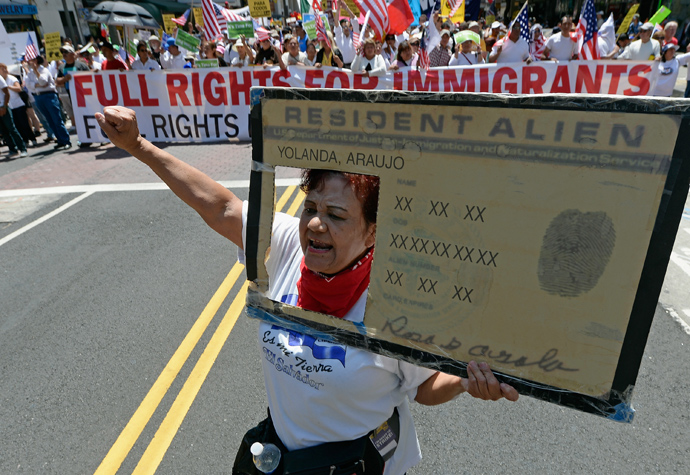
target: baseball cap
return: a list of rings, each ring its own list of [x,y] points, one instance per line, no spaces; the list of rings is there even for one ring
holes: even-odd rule
[[[154,35],[150,37],[148,41],[150,42],[152,41],[156,41],[160,42],[161,40],[156,36]]]
[[[672,43],[668,43],[662,47],[660,55],[661,53],[662,57],[668,50],[672,48],[676,50],[677,51],[679,47],[679,45]]]
[[[169,46],[177,46],[175,38],[171,37],[169,39],[168,37],[167,44]]]
[[[446,35],[450,36],[450,31],[448,29],[445,29],[441,30],[440,34],[441,36]]]
[[[60,48],[60,52],[63,53],[75,53],[75,50],[71,45],[67,44],[63,44]]]
[[[640,26],[640,30],[653,30],[655,25],[650,22],[647,22]]]

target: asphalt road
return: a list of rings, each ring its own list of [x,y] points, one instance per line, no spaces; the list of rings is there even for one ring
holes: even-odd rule
[[[0,162],[0,445],[0,474],[76,474],[109,473],[211,474],[229,473],[238,443],[245,431],[265,416],[266,401],[256,344],[257,323],[241,314],[244,276],[236,267],[236,247],[210,230],[194,212],[161,187],[142,165],[109,147],[58,154],[36,152],[26,161]],[[689,346],[690,294],[690,207],[688,203],[632,400],[637,413],[633,424],[621,424],[525,397],[516,403],[485,403],[465,397],[439,407],[412,405],[424,459],[410,474],[501,473],[687,473],[690,462]],[[247,145],[171,146],[167,149],[196,163],[219,180],[244,180],[248,175],[250,155]],[[281,185],[277,196],[290,192],[283,209],[299,207],[296,190]],[[246,182],[231,183],[240,198],[247,197]]]

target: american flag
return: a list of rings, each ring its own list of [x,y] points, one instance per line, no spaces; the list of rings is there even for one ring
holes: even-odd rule
[[[542,25],[537,24],[532,26],[531,30],[530,47],[530,53],[534,61],[539,61],[545,49],[545,40],[541,26]]]
[[[353,43],[353,45],[357,50],[360,46],[360,36],[359,32],[355,32],[354,30],[351,30],[352,39]]]
[[[419,56],[418,61],[418,65],[420,69],[424,70],[428,70],[430,66],[430,61],[427,49],[426,32],[422,36],[420,42],[420,46],[418,50],[418,54]]]
[[[214,40],[222,36],[222,28],[223,28],[227,29],[227,24],[221,13],[221,8],[210,0],[202,0],[202,8],[204,23],[204,35],[206,40]],[[218,15],[223,21],[222,27],[219,23]]]
[[[321,18],[320,14],[316,13],[315,16],[315,23],[317,35],[317,40],[326,42],[329,48],[332,47],[328,38],[323,21]]]
[[[530,39],[530,33],[528,19],[528,2],[526,1],[518,14],[514,20],[510,23],[509,32],[512,30],[512,26],[517,22],[521,28],[520,37],[524,39],[529,43]],[[596,26],[596,20],[595,23]]]
[[[183,27],[185,26],[188,20],[190,15],[191,9],[187,9],[181,17],[176,18],[172,18],[171,21]]]
[[[495,0],[489,0],[489,8],[488,15],[491,16],[496,17],[496,5]]]
[[[36,58],[39,54],[39,53],[36,47],[30,34],[28,34],[27,45],[26,43],[25,54],[25,60],[28,61]]]
[[[452,19],[455,15],[457,11],[462,5],[464,1],[465,0],[450,0],[449,4],[450,4],[451,9],[449,14],[449,18]]]
[[[579,59],[584,60],[595,60],[600,59],[599,51],[597,45],[597,21],[595,8],[593,0],[586,0],[579,19],[576,31],[579,55]]]
[[[267,40],[270,41],[271,37],[270,33],[266,28],[262,27],[257,27],[259,28],[255,28],[255,34],[256,36],[259,41],[263,41]]]
[[[389,27],[388,18],[388,8],[385,0],[355,0],[355,3],[363,15],[370,11],[369,25],[374,31],[375,36],[381,39],[385,38]]]

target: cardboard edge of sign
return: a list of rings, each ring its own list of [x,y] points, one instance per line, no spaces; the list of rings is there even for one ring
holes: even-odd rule
[[[680,126],[654,227],[645,258],[641,276],[610,391],[601,397],[595,397],[495,372],[498,379],[515,387],[521,394],[620,422],[630,423],[633,419],[632,394],[681,218],[690,183],[690,160],[687,153],[690,148],[690,101],[679,99],[616,96],[534,95],[520,95],[473,93],[435,93],[387,91],[332,90],[256,87],[251,90],[252,169],[250,183],[246,247],[245,251],[247,279],[252,281],[247,296],[247,316],[278,324],[326,340],[348,345],[467,378],[466,363],[372,337],[363,324],[358,325],[329,316],[272,301],[261,293],[262,281],[259,265],[263,266],[259,253],[259,239],[267,237],[267,230],[260,229],[259,221],[262,190],[275,190],[273,169],[263,164],[262,101],[272,99],[333,101],[430,105],[459,105],[475,107],[545,109],[602,112],[639,113],[680,117]]]

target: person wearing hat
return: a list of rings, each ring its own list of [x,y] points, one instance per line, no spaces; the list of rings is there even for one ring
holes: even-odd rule
[[[502,40],[500,40],[495,43],[489,56],[489,63],[508,63],[525,62],[528,64],[532,62],[529,50],[529,43],[520,35],[521,29],[519,22],[514,21],[511,26],[510,34]]]
[[[460,32],[459,37],[459,44],[456,45],[454,56],[450,60],[448,66],[472,66],[484,63],[484,59],[480,51],[473,51],[473,47],[478,45],[479,35],[469,30]]]
[[[632,39],[633,38],[638,35],[641,26],[640,21],[640,15],[638,14],[634,14],[630,24],[627,31],[628,36]]]
[[[475,21],[469,22],[468,29],[478,34],[480,38],[480,42],[478,46],[473,43],[472,49],[476,52],[480,52],[483,56],[484,61],[486,58],[486,44],[483,37],[483,30],[479,22]]]
[[[187,52],[184,56],[185,64],[183,65],[183,69],[186,69],[195,68],[195,60],[196,58],[194,54],[190,52]]]
[[[679,46],[673,43],[667,43],[661,50],[660,56],[657,60],[658,76],[655,86],[650,95],[656,96],[669,97],[672,95],[681,66],[687,66],[690,61],[690,53],[683,54],[679,56],[675,57],[677,51]],[[685,98],[690,92],[690,72],[685,92]]]
[[[123,71],[127,69],[125,65],[121,60],[118,53],[116,53],[115,47],[110,43],[106,41],[103,41],[100,46],[103,53],[106,59],[102,64],[102,70],[116,70]]]
[[[231,38],[226,35],[223,57],[224,60],[227,65],[232,65],[234,60],[239,56],[235,47],[240,41],[236,38]]]
[[[604,11],[599,11],[596,13],[597,21],[597,30],[601,28],[601,27],[605,21],[603,17],[604,13]]]
[[[137,46],[137,58],[132,64],[131,69],[133,70],[158,71],[162,69],[158,62],[151,58],[151,54],[149,49],[147,46],[145,41],[140,41]]]
[[[505,25],[498,21],[494,21],[491,25],[491,29],[490,34],[489,36],[498,40],[499,39],[503,36],[502,31],[503,28],[505,28]]]
[[[70,84],[72,77],[72,72],[86,71],[90,70],[89,66],[85,63],[77,58],[77,54],[72,46],[68,44],[63,44],[60,49],[65,63],[59,63],[57,76],[55,82],[59,92],[60,101],[72,124],[73,129],[75,126],[75,119],[72,107]]]
[[[560,22],[561,31],[552,35],[547,39],[543,55],[544,59],[560,61],[569,61],[577,55],[577,42],[572,40],[570,33],[573,25],[572,18],[568,16],[564,16]]]
[[[429,52],[429,59],[430,67],[447,67],[452,55],[452,51],[450,43],[451,36],[449,29],[444,29],[440,31],[440,43]],[[434,22],[430,24],[430,29],[434,29],[438,17],[438,13],[434,13]]]
[[[161,65],[163,69],[183,69],[187,62],[179,47],[176,44],[175,38],[168,38],[167,43],[168,47],[168,51],[167,51],[161,55]]]
[[[652,23],[646,21],[639,29],[640,41],[634,41],[627,47],[623,53],[619,55],[618,59],[640,61],[653,60],[660,56],[660,45],[658,41],[651,38],[654,27]]]
[[[236,42],[232,47],[234,51],[235,55],[231,61],[230,66],[235,67],[245,67],[250,65],[253,61],[253,57],[252,48],[248,46],[245,36],[241,34],[240,41]]]
[[[148,43],[150,48],[149,56],[154,60],[160,64],[162,52],[161,49],[161,40],[157,36],[153,35],[153,36],[149,37]]]
[[[220,67],[226,67],[227,65],[221,54],[219,58],[217,47],[218,47],[214,41],[203,41],[201,44],[201,50],[203,53],[205,59],[217,59]]]

